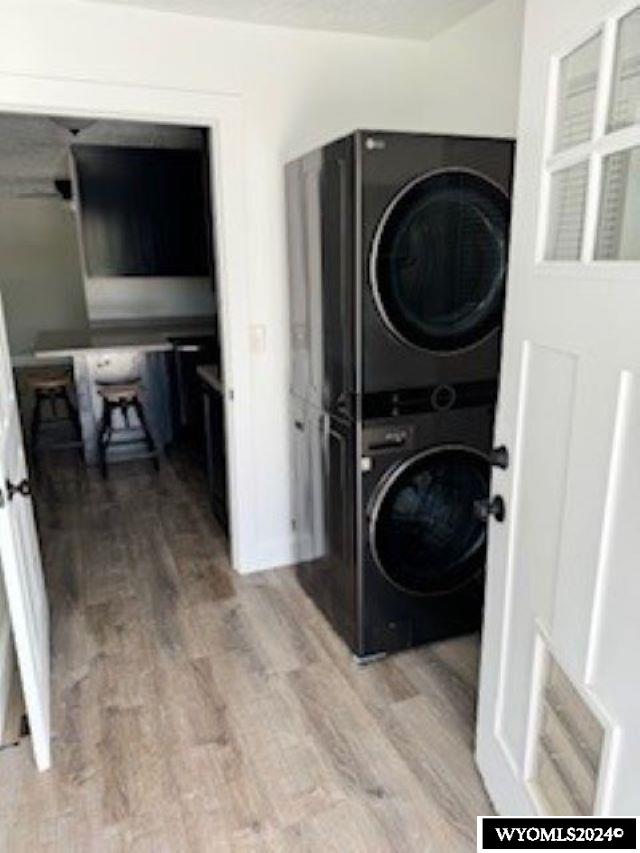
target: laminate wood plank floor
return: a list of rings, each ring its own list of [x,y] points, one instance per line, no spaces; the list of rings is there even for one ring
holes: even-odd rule
[[[53,770],[41,775],[34,770],[28,739],[0,753],[0,849],[8,851],[364,851],[463,851],[475,849],[475,816],[492,810],[474,767],[472,755],[478,638],[468,637],[417,649],[360,668],[297,584],[290,568],[241,577],[229,570],[225,542],[211,515],[201,472],[185,456],[163,462],[159,475],[145,462],[115,465],[106,483],[71,456],[52,456],[41,468],[37,507],[52,614]]]

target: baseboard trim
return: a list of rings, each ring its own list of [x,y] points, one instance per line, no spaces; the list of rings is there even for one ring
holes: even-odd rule
[[[246,574],[273,569],[293,564],[295,551],[292,537],[285,537],[278,540],[263,543],[254,549],[250,559],[240,560],[240,565],[235,569],[241,574]]]

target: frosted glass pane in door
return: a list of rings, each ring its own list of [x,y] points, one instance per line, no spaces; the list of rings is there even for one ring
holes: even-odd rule
[[[640,7],[622,19],[619,25],[608,125],[608,131],[616,130],[640,122]]]
[[[562,150],[590,140],[592,135],[595,103],[601,48],[601,35],[597,34],[561,60],[560,67],[556,124],[555,150]]]
[[[545,256],[547,260],[579,260],[581,256],[588,175],[588,163],[584,162],[569,168],[558,171],[552,175],[546,251]]]
[[[623,151],[617,152],[604,159],[602,186],[595,257],[599,260],[640,260],[640,147],[636,147]]]

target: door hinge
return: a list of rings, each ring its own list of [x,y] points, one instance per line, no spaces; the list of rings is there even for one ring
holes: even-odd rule
[[[30,497],[32,493],[31,489],[31,485],[28,479],[25,478],[16,484],[6,479],[6,489],[8,501],[11,501],[16,495],[20,495],[24,497]]]

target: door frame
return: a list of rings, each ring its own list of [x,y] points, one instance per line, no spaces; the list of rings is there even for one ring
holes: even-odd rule
[[[244,146],[243,98],[236,93],[218,93],[141,85],[117,84],[82,79],[21,76],[0,72],[0,112],[27,115],[65,116],[200,126],[209,130],[210,186],[212,205],[212,236],[216,250],[216,266],[226,391],[225,410],[228,468],[228,491],[231,565],[238,572],[248,571],[256,559],[252,551],[256,543],[253,521],[259,514],[252,485],[251,443],[251,356],[247,331],[249,320],[249,285],[246,256],[242,237],[246,220],[246,180],[243,156]]]

